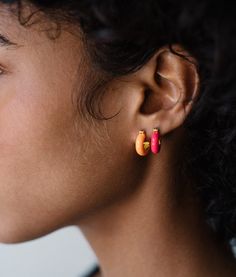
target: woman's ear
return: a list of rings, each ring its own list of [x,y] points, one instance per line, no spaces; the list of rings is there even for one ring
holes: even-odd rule
[[[199,78],[197,70],[197,62],[192,56],[179,45],[173,45],[172,48],[178,53],[183,55],[188,58],[188,60],[176,54],[172,53],[168,47],[161,48],[135,75],[136,82],[143,86],[142,91],[142,100],[132,102],[139,105],[135,110],[138,117],[137,121],[139,125],[138,127],[152,130],[153,127],[159,127],[162,135],[169,132],[182,125],[188,113],[190,112],[193,101],[198,96],[199,86]]]

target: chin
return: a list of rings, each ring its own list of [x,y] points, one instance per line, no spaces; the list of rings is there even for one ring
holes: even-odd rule
[[[7,228],[3,228],[3,231],[2,229],[2,225],[0,228],[0,243],[5,244],[14,244],[21,243],[35,239],[38,236],[24,232],[21,230],[16,230],[18,229],[12,230],[8,230]]]
[[[0,243],[3,244],[16,244],[25,242],[33,240],[44,236],[54,231],[55,230],[46,230],[42,228],[41,229],[39,228],[37,229],[35,228],[40,226],[34,226],[34,228],[30,228],[29,224],[28,226],[24,224],[23,225],[17,224],[7,224],[1,223],[0,226]]]
[[[11,231],[4,230],[2,231],[0,227],[0,243],[3,244],[13,244],[22,243],[28,241],[28,236],[23,236],[25,235],[16,232],[12,233]]]

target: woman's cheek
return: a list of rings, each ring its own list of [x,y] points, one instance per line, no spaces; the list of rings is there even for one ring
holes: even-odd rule
[[[65,121],[59,121],[63,114],[67,116],[64,110],[61,112],[61,116],[56,116],[55,108],[49,105],[53,102],[48,99],[40,100],[39,91],[28,90],[24,85],[18,86],[13,84],[9,90],[12,94],[0,109],[0,216],[0,241],[6,241],[22,240],[41,235],[63,223],[58,221],[57,214],[59,210],[63,219],[62,201],[67,177],[68,170],[64,161],[69,159],[64,154],[70,155],[67,140],[70,135],[70,129]],[[37,95],[36,99],[33,95]]]

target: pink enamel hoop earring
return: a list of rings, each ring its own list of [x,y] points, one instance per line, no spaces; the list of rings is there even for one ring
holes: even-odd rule
[[[150,147],[150,143],[149,141],[145,141],[146,137],[145,131],[144,130],[140,130],[138,135],[137,136],[135,143],[135,148],[137,153],[141,156],[145,156],[149,153]]]
[[[160,132],[158,128],[153,128],[153,132],[151,138],[151,150],[153,154],[156,154],[160,152],[161,144]]]

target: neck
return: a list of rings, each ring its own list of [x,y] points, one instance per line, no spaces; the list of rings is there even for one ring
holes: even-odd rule
[[[112,205],[101,211],[93,214],[80,221],[78,225],[90,244],[99,260],[102,276],[107,277],[134,276],[173,276],[177,277],[208,276],[236,276],[236,268],[233,256],[231,250],[224,245],[219,243],[212,232],[204,222],[201,207],[194,195],[190,192],[189,187],[185,192],[181,191],[181,200],[176,198],[176,191],[173,191],[173,184],[170,180],[170,176],[164,176],[166,168],[159,166],[159,170],[154,170],[148,173],[145,181],[140,188],[127,198]],[[174,184],[175,189],[180,188],[181,184]],[[167,180],[164,182],[158,182],[158,180]]]

